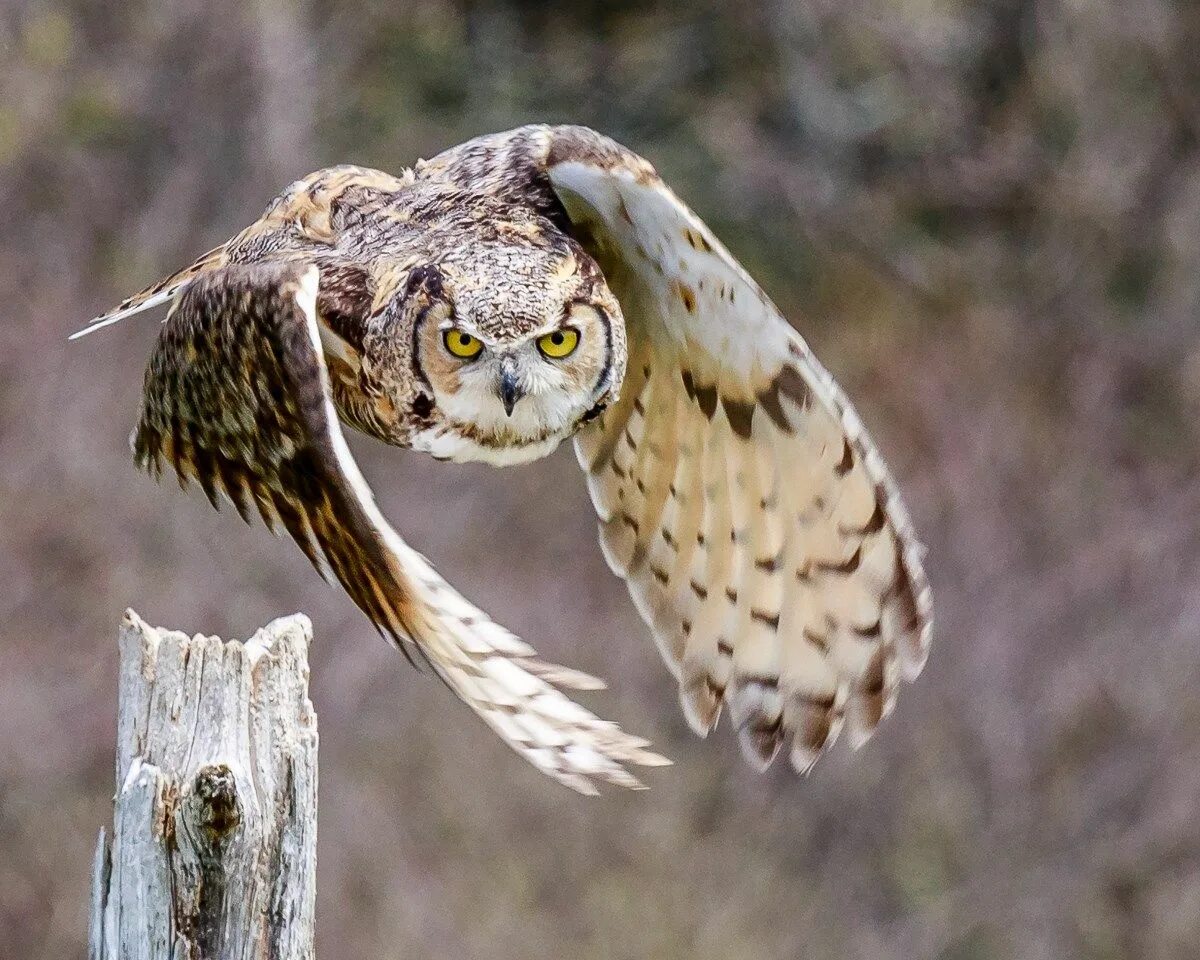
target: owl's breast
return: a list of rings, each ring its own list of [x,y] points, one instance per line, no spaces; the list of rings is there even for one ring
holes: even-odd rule
[[[566,435],[556,435],[535,440],[505,443],[483,440],[450,424],[420,431],[413,434],[409,445],[414,449],[427,453],[436,459],[461,463],[476,462],[498,467],[520,465],[536,461],[555,451]]]

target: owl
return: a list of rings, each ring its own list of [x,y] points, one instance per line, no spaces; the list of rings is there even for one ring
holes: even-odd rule
[[[917,539],[890,473],[845,395],[758,285],[642,157],[586,127],[537,125],[473,139],[395,176],[350,165],[321,170],[290,185],[252,225],[187,267],[92,321],[78,336],[160,304],[171,304],[146,371],[142,409],[132,441],[136,462],[157,477],[166,469],[242,515],[287,531],[318,570],[341,585],[378,630],[435,673],[521,755],[558,781],[587,794],[600,782],[641,787],[629,767],[666,763],[647,743],[594,716],[562,691],[602,686],[588,675],[550,664],[460,594],[383,517],[347,446],[341,424],[441,459],[511,465],[543,458],[571,437],[597,513],[601,551],[630,594],[676,679],[683,711],[695,732],[706,736],[725,708],[747,760],[764,769],[782,749],[796,770],[807,772],[845,726],[857,746],[893,708],[901,679],[915,679],[926,659],[931,633],[931,597]]]

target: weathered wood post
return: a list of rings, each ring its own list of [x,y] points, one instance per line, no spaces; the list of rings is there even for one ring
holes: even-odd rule
[[[311,623],[302,614],[274,621],[244,643],[153,628],[128,610],[120,626],[120,679],[114,817],[111,841],[101,829],[94,862],[90,958],[101,960],[312,960],[317,788],[317,723],[307,689]]]

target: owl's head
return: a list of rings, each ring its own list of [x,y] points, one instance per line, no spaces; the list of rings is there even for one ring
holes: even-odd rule
[[[625,328],[620,308],[595,261],[570,238],[507,234],[497,239],[456,246],[437,261],[414,270],[407,288],[413,320],[413,363],[418,376],[432,393],[437,427],[413,443],[436,455],[458,460],[479,460],[500,465],[527,461],[543,456],[614,399],[624,374],[626,355]]]

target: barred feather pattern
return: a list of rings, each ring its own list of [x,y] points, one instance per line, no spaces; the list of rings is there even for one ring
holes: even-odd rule
[[[648,375],[576,442],[599,515],[602,548],[613,571],[627,580],[634,603],[651,628],[664,658],[679,678],[681,702],[690,725],[702,736],[712,729],[726,703],[746,756],[757,766],[766,766],[784,744],[796,769],[807,772],[847,720],[856,744],[863,742],[893,707],[900,677],[915,678],[926,658],[928,593],[909,572],[914,561],[887,515],[896,512],[888,488],[871,471],[871,458],[845,436],[836,417],[807,400],[782,399],[783,422],[776,423],[760,409],[751,419],[748,437],[720,402],[711,419],[670,364],[662,374],[651,360]]]
[[[773,304],[700,220],[664,185],[647,163],[607,139],[579,128],[546,128],[549,177],[586,246],[599,260],[625,311],[630,345],[629,369],[620,400],[576,437],[577,453],[599,516],[601,545],[612,570],[626,579],[632,597],[679,682],[681,704],[693,730],[706,736],[726,706],[744,754],[755,767],[766,768],[783,746],[796,770],[806,773],[845,727],[860,746],[895,705],[900,679],[915,679],[926,659],[932,631],[932,603],[919,545],[892,478],[849,401]]]
[[[381,632],[421,658],[514,749],[546,774],[581,793],[595,793],[597,781],[638,789],[642,784],[625,766],[666,764],[644,741],[597,717],[565,696],[559,688],[596,689],[603,684],[585,674],[538,660],[532,648],[469,603],[401,539],[382,516],[345,443],[330,397],[329,377],[321,351],[317,319],[318,267],[292,264],[261,264],[208,269],[187,284],[163,327],[147,371],[142,415],[133,441],[136,461],[156,476],[172,467],[183,487],[195,481],[215,507],[227,499],[247,522],[254,511],[273,529],[283,526],[318,570],[338,581]]]

